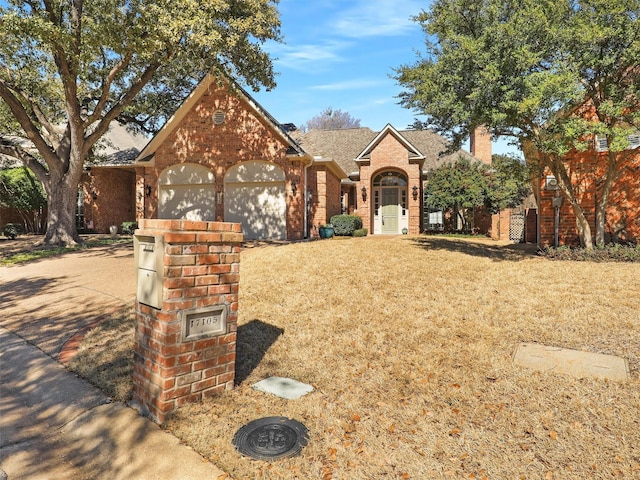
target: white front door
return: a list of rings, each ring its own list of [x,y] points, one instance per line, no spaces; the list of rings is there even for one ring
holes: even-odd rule
[[[381,215],[381,234],[398,234],[398,218],[399,216],[398,187],[383,187],[382,190]]]

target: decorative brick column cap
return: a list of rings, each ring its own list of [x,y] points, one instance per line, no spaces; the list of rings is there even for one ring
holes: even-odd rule
[[[243,239],[242,229],[240,223],[198,221],[186,220],[144,219],[140,219],[138,223],[138,228],[135,233],[138,235],[164,235],[166,243],[190,243],[194,242],[215,243],[241,243]]]

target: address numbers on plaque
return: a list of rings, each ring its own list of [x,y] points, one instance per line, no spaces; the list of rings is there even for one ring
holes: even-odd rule
[[[227,310],[225,305],[219,305],[202,310],[189,311],[183,312],[182,325],[182,341],[185,342],[225,334],[226,332],[226,314]]]

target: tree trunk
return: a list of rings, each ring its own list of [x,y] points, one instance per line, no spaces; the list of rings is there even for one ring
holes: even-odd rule
[[[592,237],[591,228],[582,208],[580,206],[575,199],[571,199],[571,203],[573,208],[576,219],[576,225],[581,244],[582,247],[588,250],[592,250],[594,246]]]
[[[76,218],[77,196],[80,174],[73,175],[71,171],[61,176],[52,173],[47,189],[48,199],[48,210],[44,243],[48,245],[67,246],[72,246],[80,242],[76,226]]]
[[[606,223],[606,209],[609,202],[609,197],[611,189],[618,171],[618,153],[609,150],[608,155],[608,159],[607,170],[604,176],[604,181],[600,196],[596,204],[596,214],[595,225],[596,229],[595,236],[595,241],[596,245],[601,247],[605,245]]]

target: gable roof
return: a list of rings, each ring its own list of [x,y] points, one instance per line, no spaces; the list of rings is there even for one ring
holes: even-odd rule
[[[363,161],[368,161],[372,152],[386,135],[391,135],[405,147],[409,153],[409,160],[422,160],[426,157],[403,136],[390,124],[387,124],[355,159],[356,163]]]
[[[439,155],[448,148],[449,143],[445,138],[430,130],[407,130],[399,131],[389,124],[379,132],[375,132],[368,128],[321,130],[314,129],[307,132],[295,131],[291,134],[297,142],[306,152],[315,157],[330,158],[337,162],[347,174],[351,175],[358,172],[358,159],[364,160],[369,153],[386,134],[393,134],[410,152],[410,159],[423,160],[423,172],[436,168],[444,164],[455,162],[461,156],[473,160],[480,161],[464,150],[460,150],[451,154]]]
[[[208,73],[201,81],[176,111],[156,134],[137,157],[136,162],[146,162],[153,156],[158,148],[191,110],[214,83],[220,84],[220,82],[227,83],[231,89],[235,91],[240,97],[244,99],[256,115],[264,120],[283,141],[288,147],[287,154],[302,157],[305,153],[296,142],[278,122],[235,81],[227,75],[221,74],[219,76],[214,73]]]
[[[132,165],[133,162],[149,141],[149,138],[141,134],[131,131],[127,126],[122,124],[117,121],[113,121],[110,125],[108,130],[100,141],[98,145],[94,147],[93,157],[89,163],[92,166],[121,166]]]

